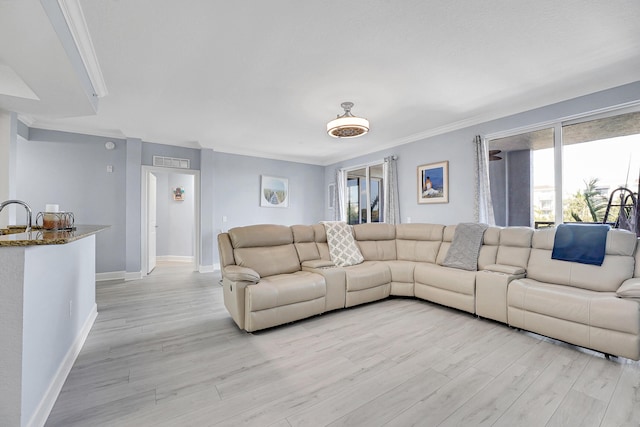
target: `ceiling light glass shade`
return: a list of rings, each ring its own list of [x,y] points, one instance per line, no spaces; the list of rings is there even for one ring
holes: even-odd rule
[[[327,125],[327,133],[333,137],[338,138],[354,138],[366,134],[369,130],[369,121],[364,118],[360,118],[352,115],[350,111],[354,104],[350,102],[343,102],[341,105],[345,112],[344,114],[331,121]]]

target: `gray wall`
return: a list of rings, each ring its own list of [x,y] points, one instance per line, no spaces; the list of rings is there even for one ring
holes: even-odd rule
[[[126,156],[125,141],[116,139],[70,133],[30,129],[30,141],[20,140],[17,146],[17,176],[16,189],[17,197],[30,204],[35,214],[45,209],[45,204],[59,204],[61,210],[73,212],[77,224],[98,224],[111,225],[109,228],[97,234],[96,243],[96,272],[125,271],[125,204]],[[106,150],[104,145],[105,141],[113,141],[116,146],[114,150]],[[113,173],[107,172],[107,165],[113,165]]]
[[[215,206],[214,226],[217,231],[245,225],[267,223],[290,225],[299,224],[313,224],[323,219],[324,197],[324,167],[306,164],[221,153],[214,153],[214,168],[216,172],[216,178],[213,190]],[[266,175],[287,178],[289,182],[289,208],[280,208],[260,207],[260,175]],[[227,217],[227,222],[223,223],[223,216]]]
[[[403,223],[410,217],[412,222],[424,222],[450,224],[474,220],[474,150],[472,142],[475,135],[485,135],[524,127],[585,113],[640,100],[640,81],[630,84],[521,113],[436,136],[375,153],[362,156],[328,166],[325,171],[325,194],[327,184],[335,182],[335,168],[358,165],[381,159],[390,154],[398,155],[398,173],[400,212]],[[444,160],[449,160],[449,204],[418,205],[417,200],[417,166]],[[333,211],[325,208],[325,218],[333,219]],[[376,137],[373,130],[366,138]]]

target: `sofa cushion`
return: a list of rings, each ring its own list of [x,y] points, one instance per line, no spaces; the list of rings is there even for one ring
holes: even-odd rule
[[[224,267],[228,265],[234,265],[235,261],[233,253],[233,247],[230,239],[228,233],[220,233],[217,238],[218,242],[219,257],[220,261],[220,266]]]
[[[465,270],[473,271],[477,270],[478,257],[483,240],[483,235],[488,226],[480,223],[461,223],[456,228],[453,240],[442,265],[448,267],[457,268]]]
[[[327,240],[331,259],[336,266],[349,266],[362,263],[364,259],[358,247],[355,242],[351,226],[343,222],[323,222],[327,233]]]
[[[291,228],[293,235],[294,242],[300,261],[303,262],[309,260],[315,260],[321,258],[315,241],[315,233],[312,226],[304,225],[293,225]]]
[[[551,250],[532,249],[527,269],[527,277],[543,282],[560,284],[597,291],[605,291],[615,292],[625,280],[632,277],[633,271],[633,258],[629,257],[611,255],[606,256],[601,266],[573,263],[551,259]]]
[[[395,230],[395,226],[390,224],[380,223],[372,223],[368,224],[358,224],[353,226],[354,237],[361,252],[365,260],[372,261],[395,260],[397,257],[396,253]]]
[[[512,281],[508,289],[508,305],[522,310],[572,322],[585,325],[633,334],[640,334],[640,322],[638,322],[638,313],[640,306],[635,306],[633,302],[626,302],[617,298],[615,293],[594,291],[567,286],[540,282],[530,279],[519,279]]]
[[[634,250],[636,239],[635,234],[621,230],[610,230],[607,234],[606,254],[602,265],[598,266],[575,263],[551,259],[555,232],[554,228],[553,229],[536,230],[533,236],[531,253],[527,267],[527,276],[538,281],[571,286],[598,291],[607,291],[614,292],[619,288],[623,281],[632,277],[634,266],[634,260],[631,256]]]
[[[265,224],[261,225],[253,225],[233,228],[228,231],[234,249],[242,248],[255,247],[278,246],[293,243],[293,234],[291,228],[283,225]]]
[[[353,230],[354,236],[357,241],[373,241],[394,240],[396,237],[395,225],[383,223],[365,223],[363,224],[357,224],[353,226]]]
[[[414,273],[415,281],[416,285],[421,284],[437,288],[470,296],[475,296],[475,272],[440,266],[432,264],[418,263],[415,268]]]
[[[389,267],[384,263],[372,261],[365,261],[364,263],[354,266],[345,267],[346,281],[346,288],[347,292],[359,291],[376,287],[391,283],[391,275]]]
[[[263,279],[258,284],[246,287],[246,303],[248,311],[258,311],[316,299],[325,297],[326,291],[326,287],[324,278],[318,274],[305,271],[299,271],[292,274],[284,274],[271,276]]]
[[[481,246],[478,258],[478,270],[484,269],[488,265],[496,264],[496,259],[500,237],[501,228],[497,227],[490,227],[485,230],[483,237],[483,245]]]
[[[496,256],[496,264],[516,266],[526,269],[530,255],[532,239],[534,233],[533,229],[526,227],[507,227],[500,230],[500,242]]]
[[[417,262],[397,260],[399,261],[390,261],[384,262],[389,268],[391,275],[391,282],[396,282],[409,283],[414,284],[414,272]]]
[[[442,240],[444,227],[443,225],[429,224],[398,224],[396,227],[396,242],[397,260],[435,263]]]
[[[291,226],[294,242],[295,243],[304,243],[315,242],[315,236],[314,227],[307,225],[295,225]]]

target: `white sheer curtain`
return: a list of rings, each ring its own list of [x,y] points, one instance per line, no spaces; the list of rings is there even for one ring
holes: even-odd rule
[[[489,155],[488,142],[478,134],[474,139],[475,157],[475,216],[477,221],[481,223],[485,223],[489,225],[495,225],[494,213],[491,199],[489,169]]]
[[[400,223],[399,200],[397,172],[397,156],[389,156],[384,159],[383,171],[384,175],[384,186],[383,195],[384,193],[383,219],[385,223],[396,224]]]
[[[346,171],[342,169],[336,169],[336,190],[334,193],[334,220],[339,221],[346,221],[347,219],[345,207],[346,191]]]

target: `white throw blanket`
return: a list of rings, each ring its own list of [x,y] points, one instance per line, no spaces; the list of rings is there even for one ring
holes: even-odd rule
[[[353,237],[352,227],[348,224],[344,222],[332,222],[328,221],[323,223],[326,231],[329,251],[332,262],[337,266],[348,266],[362,263],[364,259]]]

